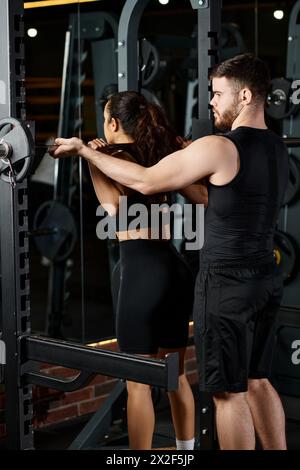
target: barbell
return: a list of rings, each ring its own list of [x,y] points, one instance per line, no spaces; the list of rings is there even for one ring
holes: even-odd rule
[[[32,167],[35,153],[33,137],[27,124],[14,118],[10,117],[0,120],[0,178],[5,181],[11,183],[13,179],[16,182],[20,182],[29,174]]]

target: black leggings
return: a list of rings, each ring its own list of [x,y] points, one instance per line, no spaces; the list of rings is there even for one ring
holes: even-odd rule
[[[120,260],[119,264],[120,276],[117,275],[118,267],[116,267],[113,277],[113,293],[118,293],[116,305],[116,331],[119,347],[122,352],[141,354],[156,354],[159,348],[174,349],[186,347],[188,339],[188,327],[190,316],[192,311],[194,286],[192,273],[184,260],[170,243],[150,240],[129,240],[120,243]]]

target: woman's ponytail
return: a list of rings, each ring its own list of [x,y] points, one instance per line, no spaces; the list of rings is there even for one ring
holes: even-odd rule
[[[108,110],[111,118],[113,117],[119,120],[124,131],[128,135],[133,139],[139,155],[139,163],[148,167],[154,165],[163,157],[180,149],[181,146],[177,139],[176,134],[168,122],[163,110],[158,105],[148,102],[143,95],[136,92],[121,92],[111,97],[108,104]]]

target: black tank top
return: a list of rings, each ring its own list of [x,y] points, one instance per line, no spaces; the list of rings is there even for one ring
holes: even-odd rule
[[[273,250],[273,236],[288,180],[288,155],[287,150],[281,138],[269,129],[259,129],[248,127],[240,127],[223,135],[234,143],[238,150],[240,159],[240,170],[234,179],[228,184],[221,186],[208,183],[208,206],[205,217],[205,240],[201,255],[201,259],[207,262],[218,262],[223,263],[235,261],[242,262],[246,259],[272,256]]]
[[[117,232],[130,230],[133,224],[134,228],[148,228],[157,229],[160,237],[163,233],[162,227],[167,223],[168,219],[164,219],[162,215],[156,216],[157,212],[156,205],[162,206],[169,203],[169,194],[156,194],[151,196],[147,196],[134,191],[130,195],[122,197],[117,213],[114,217],[116,229]],[[113,155],[117,152],[125,152],[131,156],[138,164],[140,160],[138,151],[134,143],[128,143],[124,144],[119,144],[109,145],[108,152]]]

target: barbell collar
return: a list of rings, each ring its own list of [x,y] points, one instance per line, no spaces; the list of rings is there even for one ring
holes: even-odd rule
[[[6,142],[2,140],[1,142],[0,140],[0,159],[2,162],[3,163],[7,165],[9,164],[9,159],[12,153],[12,148],[11,144]]]

